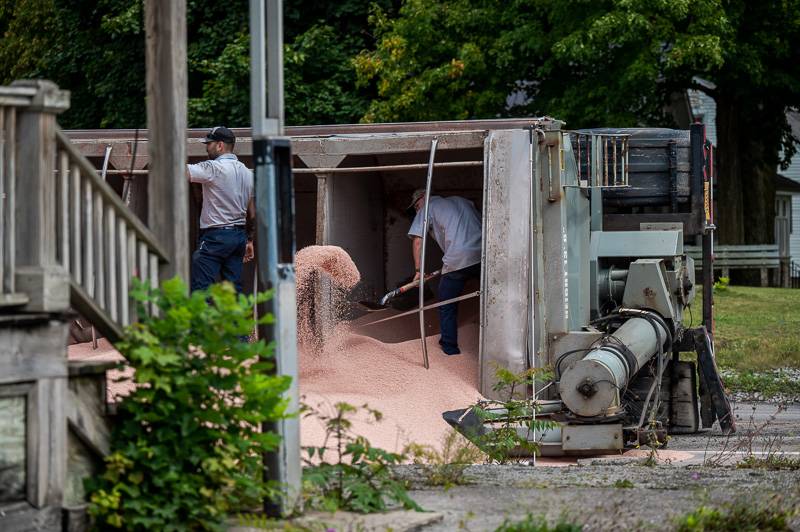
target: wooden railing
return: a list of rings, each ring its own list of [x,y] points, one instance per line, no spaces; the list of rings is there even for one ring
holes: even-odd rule
[[[160,264],[166,263],[167,255],[148,228],[130,211],[116,192],[98,176],[97,171],[78,151],[61,131],[56,130],[57,151],[55,171],[57,259],[71,276],[71,304],[108,337],[118,337],[123,327],[135,320],[135,313],[129,299],[130,283],[133,277],[149,281],[153,287],[158,285]]]

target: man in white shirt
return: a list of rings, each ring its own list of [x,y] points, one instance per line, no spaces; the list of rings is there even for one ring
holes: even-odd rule
[[[465,198],[456,196],[447,197],[431,196],[429,204],[429,213],[428,228],[433,237],[444,253],[441,277],[439,283],[438,297],[441,302],[461,295],[466,281],[480,276],[481,244],[481,224],[479,215],[473,203]],[[415,279],[419,279],[422,237],[424,228],[424,188],[414,191],[409,208],[417,212],[407,235],[412,239],[412,253],[416,270]],[[457,339],[457,317],[458,303],[452,303],[439,307],[441,337],[439,342],[444,352],[449,355],[460,354]]]
[[[218,276],[233,283],[238,293],[242,291],[241,281],[242,263],[253,259],[254,183],[253,174],[233,153],[236,137],[230,129],[220,126],[212,129],[203,140],[210,160],[187,165],[187,175],[190,182],[202,184],[203,202],[200,220],[200,235],[197,248],[192,257],[191,274],[191,290],[204,289],[215,282]]]

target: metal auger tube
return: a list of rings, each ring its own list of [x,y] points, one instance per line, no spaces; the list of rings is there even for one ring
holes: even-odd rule
[[[662,350],[669,339],[669,334],[662,319],[652,320],[632,316],[601,345],[592,350],[581,360],[571,363],[562,374],[559,385],[561,398],[567,408],[576,415],[590,417],[612,414],[620,404],[620,394],[638,370],[660,351],[658,343],[660,339]]]

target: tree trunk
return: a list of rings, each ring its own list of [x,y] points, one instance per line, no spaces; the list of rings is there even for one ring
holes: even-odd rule
[[[716,192],[715,221],[717,228],[716,232],[718,244],[740,244],[744,242],[744,227],[743,218],[744,208],[741,181],[742,168],[740,160],[738,112],[738,106],[734,98],[726,95],[721,90],[716,99],[717,148],[716,155]]]
[[[719,95],[717,99],[717,150],[716,154],[717,182],[717,201],[716,220],[718,243],[723,244],[774,244],[774,213],[775,191],[774,183],[780,139],[778,124],[783,120],[782,109],[762,109],[754,113],[758,102],[739,100],[735,97]]]

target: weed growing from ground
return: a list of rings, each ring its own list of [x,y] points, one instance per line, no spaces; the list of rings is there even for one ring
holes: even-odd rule
[[[623,479],[621,480],[616,480],[613,485],[614,488],[628,489],[634,487],[634,483],[631,481],[627,479]]]
[[[719,452],[704,457],[704,466],[715,467],[741,462],[741,467],[756,467],[769,468],[769,465],[783,463],[787,465],[799,462],[795,459],[790,459],[786,462],[782,461],[785,457],[780,450],[783,441],[780,436],[769,436],[765,430],[773,423],[777,416],[786,409],[786,405],[780,404],[772,415],[760,424],[756,423],[755,418],[756,405],[753,406],[746,426],[739,428],[736,433],[727,435]],[[761,451],[757,456],[755,448],[760,447]],[[745,457],[740,460],[741,455]]]
[[[800,470],[800,458],[788,456],[779,452],[775,452],[759,457],[753,455],[749,456],[737,464],[737,468],[746,469],[788,470],[795,471]]]
[[[464,471],[469,465],[486,461],[486,455],[463,436],[454,430],[445,435],[442,442],[441,450],[429,445],[410,444],[404,449],[404,454],[411,458],[413,463],[420,466],[428,484],[432,486],[442,486],[446,489],[456,485],[466,484],[464,477]]]
[[[363,513],[381,512],[398,505],[408,509],[423,511],[408,495],[404,484],[395,478],[391,467],[404,461],[404,456],[373,447],[367,439],[353,432],[353,418],[359,414],[359,409],[347,403],[339,402],[332,405],[321,405],[314,407],[304,404],[301,409],[305,418],[314,417],[324,425],[325,437],[321,447],[304,447],[307,454],[303,475],[304,495],[307,507],[329,511],[345,510]],[[365,404],[361,408],[361,413],[365,414],[370,422],[379,422],[383,415]],[[332,455],[333,461],[327,461]]]
[[[515,521],[507,519],[497,528],[495,532],[582,532],[583,526],[568,521],[563,518],[552,526],[549,525],[546,519],[542,516],[535,516],[531,514],[527,514],[523,519]]]
[[[792,530],[789,526],[790,513],[779,509],[774,505],[757,506],[747,503],[728,504],[718,508],[702,506],[690,513],[678,519],[676,525],[678,532],[718,532],[758,531],[775,532]]]
[[[505,399],[499,401],[493,400],[481,401],[472,407],[486,430],[474,437],[473,442],[495,462],[504,464],[516,456],[533,456],[539,453],[539,443],[537,438],[541,438],[542,433],[557,426],[554,422],[547,420],[535,419],[534,415],[538,410],[538,405],[534,399],[526,397],[528,388],[532,387],[537,378],[546,377],[539,368],[532,368],[519,373],[515,373],[505,368],[497,366],[495,371],[496,381],[492,391]]]

